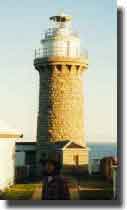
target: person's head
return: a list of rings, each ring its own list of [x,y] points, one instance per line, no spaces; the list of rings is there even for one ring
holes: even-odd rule
[[[45,169],[48,174],[52,174],[55,170],[55,163],[54,162],[49,160],[50,161],[47,161],[45,165]]]
[[[60,165],[57,161],[53,160],[47,160],[45,164],[45,171],[47,175],[54,175],[59,173],[60,171]]]

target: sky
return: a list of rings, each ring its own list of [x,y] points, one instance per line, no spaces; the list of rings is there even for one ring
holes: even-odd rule
[[[24,134],[24,140],[29,141],[36,140],[36,126],[38,107],[39,81],[39,76],[33,65],[34,55],[34,49],[40,47],[41,34],[48,28],[49,17],[57,14],[62,10],[73,17],[73,26],[74,30],[79,32],[83,48],[88,50],[89,60],[89,66],[88,71],[85,72],[84,84],[85,108],[85,121],[86,137],[87,141],[93,141],[106,142],[116,141],[117,129],[116,131],[117,117],[116,113],[117,107],[117,49],[117,8],[115,0],[90,0],[86,1],[82,0],[77,1],[67,0],[57,1],[59,0],[35,0],[19,1],[11,0],[0,1],[0,24],[1,28],[0,37],[0,108],[0,120],[5,122],[12,127],[22,131]]]

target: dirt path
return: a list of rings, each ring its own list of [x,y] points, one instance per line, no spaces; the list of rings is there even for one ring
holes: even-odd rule
[[[92,177],[85,178],[83,177],[78,177],[78,179],[75,177],[69,177],[68,175],[68,181],[71,200],[108,200],[112,199],[112,184],[105,181],[100,178]],[[42,190],[42,184],[40,183],[35,189],[32,195],[32,200],[41,200]]]
[[[42,187],[41,183],[39,187],[38,185],[35,189],[35,190],[32,195],[32,200],[41,200],[42,191]]]
[[[79,186],[76,179],[73,177],[68,177],[69,190],[70,194],[71,200],[79,200]]]

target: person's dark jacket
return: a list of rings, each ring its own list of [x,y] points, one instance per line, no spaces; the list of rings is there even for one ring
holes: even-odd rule
[[[43,182],[42,199],[45,200],[69,200],[70,198],[70,196],[67,182],[65,178],[60,175],[55,175],[57,176],[52,176],[48,177],[48,176],[44,178]]]

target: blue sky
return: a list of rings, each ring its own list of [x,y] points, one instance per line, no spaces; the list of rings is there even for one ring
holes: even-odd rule
[[[87,48],[89,55],[89,68],[85,75],[84,91],[85,93],[85,117],[86,135],[88,140],[101,141],[108,141],[115,140],[116,136],[116,92],[117,84],[116,69],[117,65],[116,50],[117,47],[116,42],[116,13],[117,9],[115,0],[92,0],[86,1],[82,0],[76,1],[71,1],[64,0],[60,1],[56,0],[46,0],[48,1],[38,0],[35,1],[31,0],[24,1],[8,0],[4,1],[0,0],[0,24],[1,28],[0,37],[0,53],[1,57],[0,62],[0,118],[11,126],[22,130],[24,134],[24,139],[29,140],[35,140],[36,132],[36,122],[38,107],[38,103],[39,77],[38,72],[34,70],[33,64],[34,54],[34,49],[40,47],[40,43],[41,35],[48,26],[49,17],[58,13],[62,10],[73,16],[73,28],[80,33],[81,40],[83,48]]]

